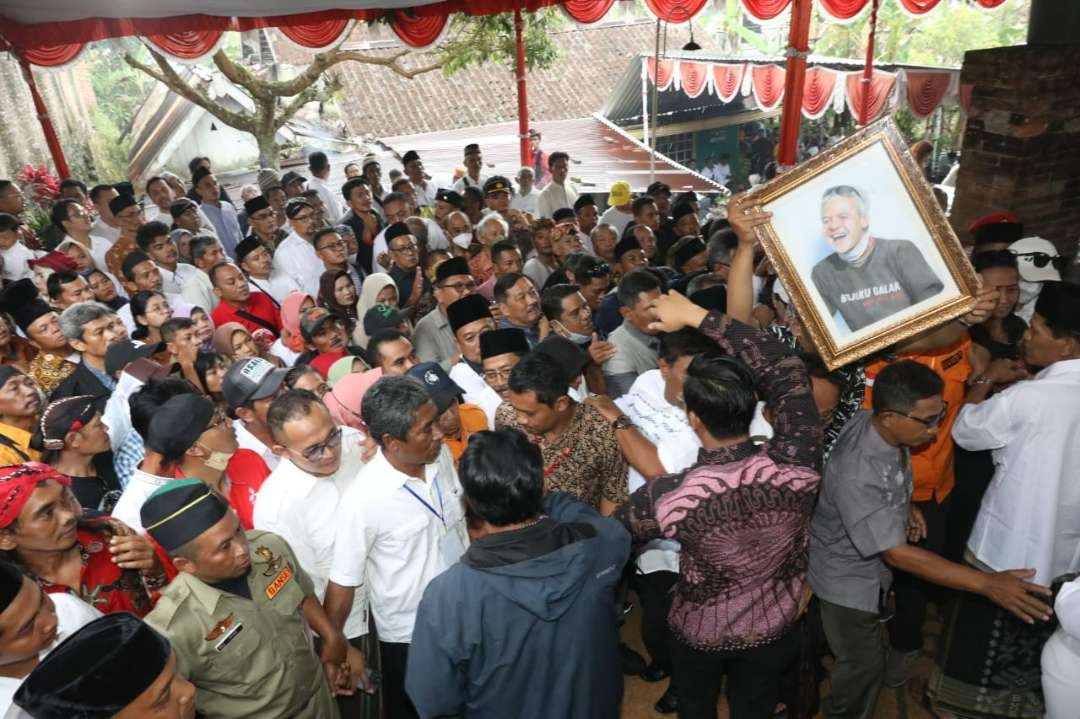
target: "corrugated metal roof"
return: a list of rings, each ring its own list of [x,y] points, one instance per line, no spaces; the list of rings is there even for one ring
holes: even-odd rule
[[[616,180],[627,180],[634,191],[643,192],[650,182],[649,153],[645,146],[599,115],[584,118],[532,123],[543,135],[542,148],[547,154],[561,149],[571,156],[570,176],[582,192],[607,193]],[[475,142],[480,144],[484,158],[484,176],[499,174],[512,178],[520,168],[517,123],[504,123],[479,127],[383,138],[381,142],[399,156],[412,149],[420,154],[427,172],[438,183],[447,183],[456,167],[461,166],[464,145]],[[656,162],[656,180],[668,183],[675,191],[717,192],[719,186],[690,169],[658,154]],[[383,163],[384,175],[394,166]]]

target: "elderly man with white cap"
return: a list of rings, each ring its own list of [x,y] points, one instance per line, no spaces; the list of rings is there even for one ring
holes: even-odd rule
[[[515,178],[518,184],[518,189],[511,201],[510,208],[535,215],[537,208],[537,200],[539,193],[534,184],[534,172],[532,168],[528,167],[521,167]]]

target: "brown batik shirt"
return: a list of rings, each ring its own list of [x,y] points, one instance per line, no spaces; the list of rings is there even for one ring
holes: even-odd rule
[[[575,409],[575,415],[568,429],[552,443],[543,438],[527,434],[541,448],[546,485],[549,491],[564,491],[598,509],[603,498],[619,506],[628,499],[628,466],[610,424],[591,406],[578,403]],[[497,410],[495,424],[497,429],[512,428],[524,431],[517,421],[513,407],[504,401]]]

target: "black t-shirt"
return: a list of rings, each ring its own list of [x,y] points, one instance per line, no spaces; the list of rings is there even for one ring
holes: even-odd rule
[[[818,262],[812,270],[812,280],[825,303],[831,316],[839,311],[851,331],[856,331],[893,315],[941,292],[944,284],[929,266],[918,248],[911,241],[871,238],[874,245],[867,260],[860,266],[851,265],[834,253]]]

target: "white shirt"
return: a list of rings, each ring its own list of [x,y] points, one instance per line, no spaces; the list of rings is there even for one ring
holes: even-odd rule
[[[62,642],[90,622],[102,616],[101,612],[89,604],[71,595],[58,593],[48,595],[54,605],[57,618],[57,635],[53,642],[39,652],[39,661],[43,659]],[[30,715],[13,704],[14,695],[22,684],[24,679],[0,677],[0,716],[4,719],[30,719]]]
[[[568,180],[562,186],[553,181],[549,183],[540,191],[537,202],[537,212],[541,218],[552,218],[555,211],[562,208],[573,208],[574,204],[578,198],[578,193]]]
[[[171,270],[161,265],[157,265],[159,271],[163,279],[163,291],[176,295],[182,295],[187,284],[197,280],[197,275],[203,271],[192,265],[180,262],[176,266],[176,270]],[[204,308],[209,312],[211,308]]]
[[[381,642],[410,643],[418,605],[428,583],[449,566],[441,548],[459,544],[462,550],[469,544],[464,520],[463,493],[448,449],[443,445],[436,461],[426,466],[424,481],[409,477],[392,467],[380,450],[346,489],[336,518],[337,528],[330,580],[341,586],[364,588],[371,602],[371,607]],[[417,496],[443,515],[442,521]]]
[[[133,472],[131,477],[115,506],[111,516],[126,524],[137,533],[144,534],[145,530],[141,522],[140,512],[143,504],[153,492],[174,479],[149,474],[137,467]]]
[[[664,396],[664,381],[658,368],[641,373],[627,393],[615,400],[616,405],[633,420],[639,431],[656,446],[657,454],[665,472],[674,473],[686,469],[696,461],[701,442],[690,427],[685,411],[667,402]],[[671,540],[655,540],[648,544],[638,558],[638,565],[645,574],[660,571],[678,571],[679,543]],[[629,491],[634,492],[647,482],[635,468],[629,467]]]
[[[421,218],[427,228],[428,236],[428,250],[435,250],[440,249],[445,250],[449,248],[449,244],[443,230],[432,220],[428,218]],[[386,227],[376,237],[373,243],[373,258],[378,258],[380,255],[388,252],[388,244],[385,238]],[[379,269],[376,271],[385,271]]]
[[[0,251],[0,255],[3,259],[3,270],[0,276],[5,280],[13,282],[25,278],[32,278],[33,272],[28,263],[33,260],[43,256],[43,252],[31,250],[20,241],[16,241],[10,248]]]
[[[711,179],[722,185],[726,185],[730,178],[731,174],[731,170],[729,164],[720,163],[713,167]]]
[[[494,430],[495,412],[502,401],[498,394],[487,383],[482,376],[463,360],[452,366],[448,374],[451,378],[464,393],[463,402],[476,405],[483,409],[488,420],[489,429]]]
[[[273,267],[280,272],[289,275],[303,291],[314,296],[318,295],[320,277],[323,271],[323,264],[312,244],[304,239],[293,231],[281,243],[276,249],[273,258]]]
[[[598,224],[609,224],[615,228],[620,238],[626,227],[633,219],[632,213],[624,212],[613,206],[608,208],[600,217]]]
[[[534,184],[528,193],[522,194],[519,191],[511,200],[510,207],[517,210],[530,213],[535,215],[537,208],[539,193]]]
[[[415,193],[416,199],[418,206],[434,207],[436,196],[438,189],[434,182],[428,181],[422,186],[410,181]]]
[[[213,291],[213,286],[208,274],[202,270],[191,265],[195,272],[190,274],[184,284],[181,296],[186,303],[201,308],[209,314],[220,303],[220,299]]]
[[[522,273],[531,279],[534,283],[538,291],[543,287],[550,275],[554,273],[555,269],[547,265],[537,257],[532,257],[525,262],[523,268]]]
[[[95,235],[103,238],[113,244],[119,239],[121,233],[120,228],[109,225],[100,217],[91,228],[91,235]],[[164,222],[171,227],[173,221],[170,213],[168,220]],[[106,266],[102,265],[99,267],[103,268]]]
[[[300,564],[311,578],[320,602],[324,599],[332,568],[338,515],[343,506],[342,497],[350,483],[357,481],[364,465],[360,443],[363,435],[352,428],[342,427],[342,446],[341,463],[337,472],[329,476],[317,477],[301,470],[288,459],[283,459],[261,485],[255,501],[253,522],[256,528],[276,533],[288,542]],[[344,628],[347,638],[354,638],[368,633],[367,594],[358,588]]]
[[[307,188],[317,190],[325,208],[325,218],[332,225],[337,225],[345,211],[343,204],[344,199],[339,185],[336,190],[327,180],[313,176],[307,180]]]
[[[233,426],[239,450],[240,449],[246,449],[258,454],[271,471],[275,470],[281,461],[281,458],[274,454],[268,446],[267,446],[247,429],[242,420],[234,419]]]
[[[103,411],[103,419],[108,431],[112,450],[116,451],[123,443],[129,432],[133,431],[130,414],[129,397],[143,386],[143,382],[125,371],[121,373],[115,389],[110,395]]]
[[[480,175],[478,180],[474,180],[467,174],[453,184],[453,189],[459,194],[463,194],[466,187],[475,187],[482,190],[487,177],[483,175]]]
[[[1033,380],[1019,382],[981,403],[963,406],[951,431],[956,444],[970,451],[991,449],[996,472],[984,496],[967,546],[980,561],[997,571],[1032,567],[1038,572],[1031,582],[1048,586],[1055,577],[1080,569],[1080,484],[1077,480],[1080,452],[1080,359],[1057,362],[1038,373]]]
[[[275,300],[279,306],[290,292],[301,290],[300,286],[292,276],[276,268],[272,268],[271,273],[268,279],[248,277],[249,281],[249,288],[254,292],[262,292]]]

